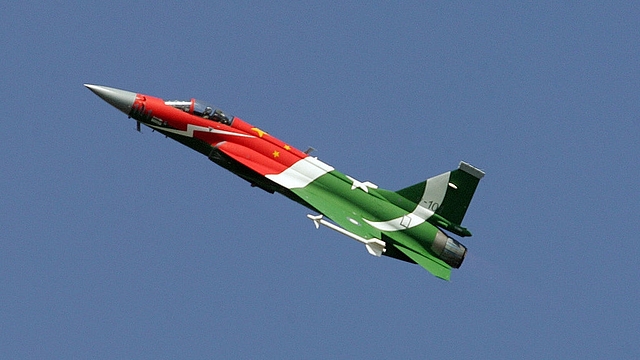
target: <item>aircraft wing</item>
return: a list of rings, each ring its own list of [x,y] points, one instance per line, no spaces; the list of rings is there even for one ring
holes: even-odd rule
[[[360,237],[366,239],[380,239],[381,235],[380,231],[367,224],[363,219],[364,217],[361,209],[355,206],[336,194],[324,190],[318,186],[312,184],[304,188],[296,189],[291,190],[319,212],[333,221],[339,226]]]
[[[449,280],[451,272],[451,267],[427,251],[419,242],[402,232],[382,232],[368,224],[364,219],[372,217],[365,215],[360,208],[355,206],[340,196],[325,190],[320,186],[312,184],[304,188],[293,189],[291,190],[322,214],[344,229],[350,234],[337,230],[329,225],[330,228],[359,241],[366,240],[379,242],[387,250],[404,254],[409,260],[418,264],[438,278]],[[367,250],[373,255],[380,256],[380,252],[375,253],[367,245]],[[315,223],[322,217],[309,216]],[[394,257],[391,253],[386,253]]]

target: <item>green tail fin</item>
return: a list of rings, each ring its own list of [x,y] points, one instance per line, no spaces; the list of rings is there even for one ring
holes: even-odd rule
[[[474,193],[480,180],[484,176],[484,172],[465,162],[460,162],[459,168],[453,171],[441,174],[424,181],[401,190],[397,191],[398,194],[411,201],[433,211],[437,214],[454,224],[460,225],[468,208]]]

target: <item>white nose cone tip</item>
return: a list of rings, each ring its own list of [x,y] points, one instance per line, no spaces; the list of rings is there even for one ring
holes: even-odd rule
[[[84,86],[91,90],[91,91],[110,104],[123,112],[128,115],[130,113],[132,106],[135,101],[137,94],[132,92],[104,86],[88,84],[84,84]]]

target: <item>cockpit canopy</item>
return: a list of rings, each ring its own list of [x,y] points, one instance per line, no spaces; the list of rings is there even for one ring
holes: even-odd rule
[[[165,101],[165,104],[181,110],[188,113],[207,119],[214,121],[219,122],[226,125],[230,125],[232,121],[233,117],[225,115],[221,110],[214,107],[202,101],[194,99],[189,100],[191,101]]]

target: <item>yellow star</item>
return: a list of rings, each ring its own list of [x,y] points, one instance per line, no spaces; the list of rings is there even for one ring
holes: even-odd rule
[[[276,158],[280,156],[280,153],[278,151],[274,151],[272,155],[273,155],[274,158]]]
[[[259,137],[262,138],[264,134],[268,134],[267,133],[258,128],[254,127],[255,128],[251,128],[251,130],[256,131]]]
[[[289,150],[292,148],[288,145],[284,145],[283,149],[284,148],[285,150]]]

